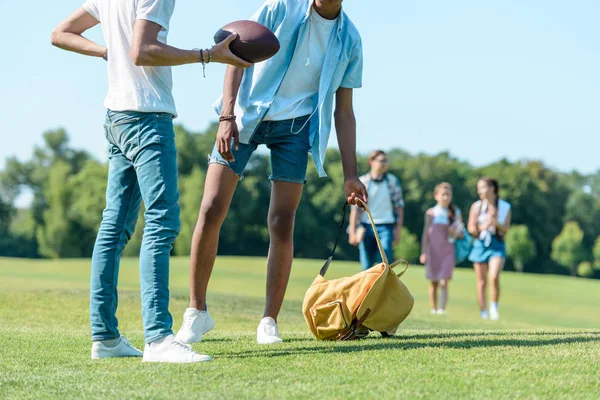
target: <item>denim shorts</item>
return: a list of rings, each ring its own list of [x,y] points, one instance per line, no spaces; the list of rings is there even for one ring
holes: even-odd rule
[[[506,252],[505,245],[504,241],[499,240],[494,234],[490,245],[486,247],[481,240],[477,239],[473,241],[473,246],[468,258],[468,260],[474,263],[487,263],[493,258],[506,258]]]
[[[209,164],[215,163],[228,166],[242,180],[244,171],[253,153],[259,145],[264,144],[270,149],[271,174],[268,178],[272,181],[282,181],[301,184],[306,184],[306,173],[308,161],[308,154],[311,148],[309,138],[310,126],[309,115],[293,119],[278,121],[264,121],[260,123],[249,144],[240,143],[237,152],[234,148],[232,152],[235,158],[234,162],[225,161],[217,150],[216,143],[209,160]]]

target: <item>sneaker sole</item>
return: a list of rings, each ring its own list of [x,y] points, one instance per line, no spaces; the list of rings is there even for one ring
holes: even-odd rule
[[[212,358],[208,357],[210,358],[200,360],[190,361],[176,361],[156,360],[149,360],[143,359],[142,362],[147,363],[163,363],[184,364],[188,364],[213,361],[212,360]]]

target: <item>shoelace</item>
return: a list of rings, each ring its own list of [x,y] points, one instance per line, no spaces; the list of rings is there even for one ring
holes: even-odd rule
[[[191,329],[192,326],[195,319],[196,318],[192,317],[186,316],[184,320],[184,329]]]
[[[177,340],[173,340],[172,343],[173,344],[183,350],[187,353],[196,353],[192,350],[191,346],[185,344]]]

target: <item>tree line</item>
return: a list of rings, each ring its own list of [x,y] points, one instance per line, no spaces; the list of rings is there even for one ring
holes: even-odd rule
[[[513,204],[512,228],[506,238],[508,256],[507,269],[536,273],[568,274],[600,279],[600,170],[594,174],[566,173],[554,170],[537,161],[499,161],[483,167],[475,167],[444,152],[434,155],[408,153],[400,149],[387,149],[390,162],[390,171],[401,179],[406,204],[404,228],[400,245],[395,250],[397,256],[416,262],[420,253],[420,238],[423,228],[425,211],[434,204],[433,187],[443,180],[453,185],[453,202],[466,215],[472,202],[477,200],[476,183],[481,176],[493,176],[501,183],[500,196]],[[71,147],[66,130],[58,129],[43,133],[44,144],[35,148],[28,161],[9,158],[0,174],[0,256],[48,258],[90,257],[105,201],[107,163],[96,159],[85,151]],[[326,168],[329,176],[321,179],[310,161],[307,176],[308,180],[296,218],[295,257],[323,259],[329,255],[337,234],[344,202],[341,159],[338,150],[328,149]],[[267,214],[270,196],[269,167],[268,154],[255,154],[237,190],[221,233],[219,255],[265,256],[268,250]],[[195,133],[176,125],[182,229],[173,249],[173,255],[188,256],[193,231],[202,196],[207,160],[215,141],[217,125],[213,123],[206,131]],[[143,217],[141,212],[136,231],[123,253],[127,256],[138,256],[143,232]],[[342,239],[336,255],[338,259],[357,259],[358,251]],[[31,205],[25,209],[17,209],[13,202],[26,189],[34,196]],[[368,171],[367,154],[359,154],[360,173]]]

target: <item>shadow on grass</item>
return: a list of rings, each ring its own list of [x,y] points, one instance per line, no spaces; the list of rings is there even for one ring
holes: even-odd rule
[[[600,331],[591,331],[589,332],[519,332],[514,336],[555,336],[554,338],[537,340],[532,338],[511,338],[512,334],[487,332],[454,332],[435,334],[429,333],[398,336],[386,339],[373,336],[362,340],[350,342],[317,342],[312,339],[293,338],[287,339],[285,343],[297,343],[298,347],[283,348],[279,346],[260,349],[252,349],[245,351],[233,353],[229,352],[220,354],[216,353],[213,355],[225,358],[275,357],[308,354],[348,353],[362,351],[401,350],[411,350],[425,348],[469,349],[503,347],[540,347],[579,343],[600,342]]]

